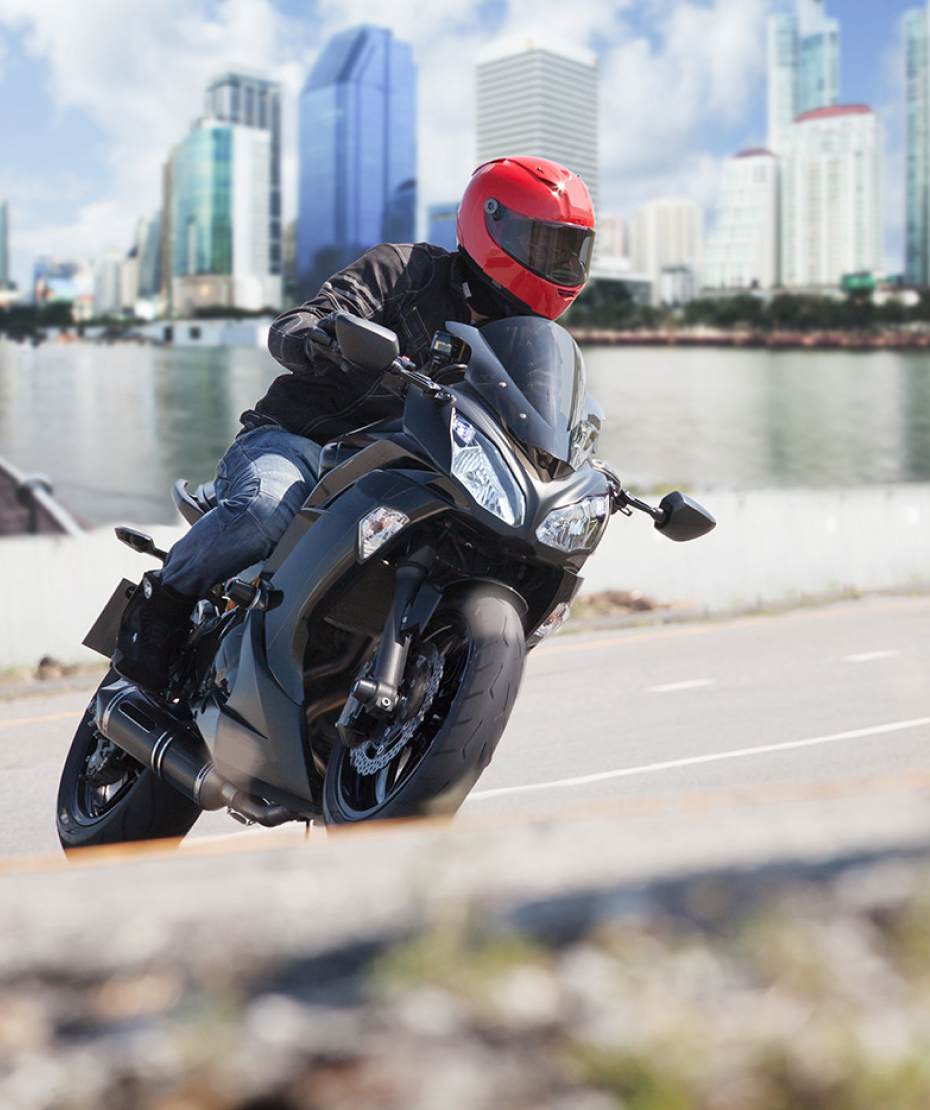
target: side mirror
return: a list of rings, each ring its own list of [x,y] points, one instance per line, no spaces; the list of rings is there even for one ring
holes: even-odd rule
[[[346,361],[369,371],[382,372],[388,369],[400,353],[399,342],[396,334],[385,327],[341,311],[334,320],[336,337],[342,356]]]
[[[716,519],[697,502],[678,490],[665,496],[658,507],[665,513],[664,520],[656,522],[655,528],[670,539],[677,542],[682,542],[698,538],[708,533],[716,527]]]
[[[125,526],[117,526],[114,532],[120,541],[128,546],[135,552],[153,556],[162,560],[166,559],[166,552],[157,548],[152,537],[136,529]]]

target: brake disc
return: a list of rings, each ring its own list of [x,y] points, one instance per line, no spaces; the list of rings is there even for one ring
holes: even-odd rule
[[[377,737],[368,740],[351,750],[349,760],[359,775],[372,775],[389,765],[412,739],[430,711],[442,678],[444,661],[432,644],[424,644],[420,649],[409,680],[405,680],[406,695],[402,695],[400,714],[392,720],[385,721],[385,731]]]

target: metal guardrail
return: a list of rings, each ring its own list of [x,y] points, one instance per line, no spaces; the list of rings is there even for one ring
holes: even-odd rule
[[[84,529],[71,513],[54,498],[51,480],[40,472],[23,473],[0,457],[0,535],[52,533],[74,535],[82,534]]]

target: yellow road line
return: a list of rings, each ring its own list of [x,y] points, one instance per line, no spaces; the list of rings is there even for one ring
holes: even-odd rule
[[[0,858],[0,878],[16,875],[68,870],[76,866],[103,867],[148,859],[175,859],[181,861],[202,856],[222,856],[303,847],[318,851],[338,841],[396,834],[430,833],[443,828],[455,834],[540,825],[539,814],[509,811],[495,814],[462,813],[453,824],[446,819],[385,822],[329,829],[329,838],[309,836],[298,825],[291,836],[269,837],[239,833],[227,837],[189,838],[179,854],[177,841],[155,841],[81,849],[66,858],[61,854]],[[800,802],[812,802],[930,791],[930,767],[906,772],[815,782],[795,782],[602,800],[546,811],[545,824],[550,831],[554,824],[728,810]]]

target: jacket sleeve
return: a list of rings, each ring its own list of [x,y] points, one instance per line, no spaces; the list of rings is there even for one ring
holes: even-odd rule
[[[409,283],[408,269],[410,249],[390,244],[382,244],[369,250],[360,258],[325,282],[317,295],[310,300],[285,312],[274,320],[269,330],[268,348],[272,356],[283,366],[292,371],[318,370],[333,365],[322,360],[320,365],[308,358],[304,349],[306,331],[332,312],[344,311],[379,323],[383,322],[386,304],[396,299],[399,290]]]

